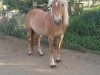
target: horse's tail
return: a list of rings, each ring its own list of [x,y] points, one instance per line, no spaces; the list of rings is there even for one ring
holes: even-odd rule
[[[30,45],[28,49],[29,53],[29,55],[33,53],[32,52],[34,44],[34,35],[35,33],[32,29],[30,25],[30,23],[31,11],[29,11],[26,16],[26,20],[25,18],[26,24],[26,28],[28,41],[29,45]]]
[[[29,11],[26,15],[25,21],[26,23],[26,29],[27,31],[31,29],[30,24],[30,23],[31,11]]]
[[[31,44],[33,49],[33,46],[35,42],[34,38],[35,34],[35,33],[32,29],[31,34]]]
[[[32,30],[28,31],[27,32],[28,44],[28,55],[31,55],[33,50],[34,42],[34,31]]]

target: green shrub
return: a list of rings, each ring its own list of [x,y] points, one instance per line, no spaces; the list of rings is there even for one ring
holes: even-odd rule
[[[72,16],[70,19],[70,23],[68,24],[70,24],[68,29],[65,33],[64,41],[63,42],[63,46],[67,48],[76,49],[81,51],[85,50],[83,51],[88,51],[86,50],[91,51],[96,53],[100,53],[100,9],[97,9],[93,10],[89,11],[89,10],[84,12],[84,13],[77,16]]]
[[[48,0],[37,0],[38,5],[39,4],[43,4],[48,2]]]
[[[9,35],[14,36],[20,38],[26,38],[26,33],[25,28],[22,24],[22,26],[18,26],[16,21],[13,17],[12,19],[6,20],[5,19],[5,23],[2,23],[4,24],[0,26],[0,31],[1,31]]]
[[[97,11],[92,10],[91,11],[87,11],[82,14],[78,16],[72,17],[71,20],[73,21],[70,21],[70,25],[69,32],[73,32],[78,34],[81,35],[96,35],[97,36],[98,35],[99,37],[100,33],[100,10],[95,10]]]

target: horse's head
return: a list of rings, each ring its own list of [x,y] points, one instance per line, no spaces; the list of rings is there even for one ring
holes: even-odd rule
[[[48,6],[50,7],[50,12],[53,17],[54,22],[56,25],[60,25],[63,19],[64,9],[64,2],[61,1],[63,0],[49,0]]]

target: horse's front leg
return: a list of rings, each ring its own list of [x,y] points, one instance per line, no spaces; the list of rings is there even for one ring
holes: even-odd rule
[[[37,39],[38,45],[38,51],[41,57],[42,55],[43,57],[43,53],[41,49],[41,35],[37,35]]]
[[[27,31],[28,43],[28,55],[31,55],[32,54],[33,46],[34,35],[34,31],[30,30],[31,31]]]
[[[60,36],[59,36],[57,40],[57,58],[56,62],[58,63],[61,62],[60,53],[62,52],[60,51],[61,47],[63,38],[64,35]]]
[[[53,41],[54,40],[53,37],[49,36],[48,39],[49,44],[50,48],[50,64],[51,68],[57,67],[56,66],[54,60],[53,54],[54,54]]]

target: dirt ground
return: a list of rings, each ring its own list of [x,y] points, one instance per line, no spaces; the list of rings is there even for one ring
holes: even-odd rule
[[[42,57],[39,56],[37,50],[37,46],[34,47],[34,52],[32,56],[28,56],[27,53],[27,42],[24,40],[20,39],[10,36],[5,35],[0,33],[0,75],[100,75],[100,55],[97,55],[89,53],[81,53],[74,51],[62,49],[61,58],[62,58],[62,62],[58,64],[56,64],[57,66],[57,68],[53,69],[50,68],[49,63],[49,47],[43,46],[42,47],[43,53],[44,51],[44,56]]]

